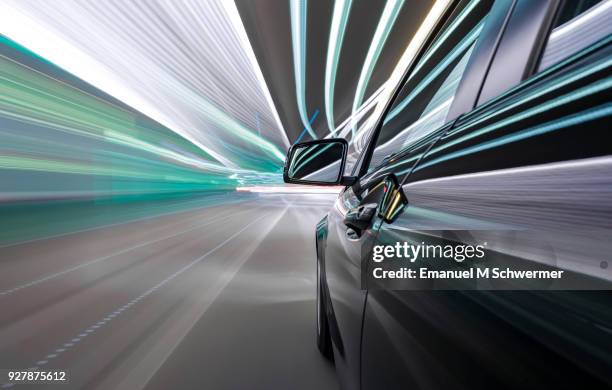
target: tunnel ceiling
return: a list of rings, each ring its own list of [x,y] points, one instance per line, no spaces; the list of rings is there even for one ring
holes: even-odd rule
[[[230,172],[279,172],[288,146],[297,140],[324,137],[330,133],[330,123],[336,126],[351,115],[356,103],[363,102],[386,81],[431,5],[432,1],[321,1],[241,0],[233,1],[159,0],[65,0],[58,2],[43,0],[4,0],[2,6],[1,29],[0,33],[185,138],[203,151],[201,155]],[[325,71],[334,55],[328,55],[331,44],[336,43],[337,60],[334,72]],[[332,77],[334,94],[326,93],[326,81]],[[333,116],[326,109],[326,99],[332,102]],[[306,129],[305,120],[312,123],[311,129]]]
[[[296,95],[291,26],[292,20],[289,2],[274,0],[236,0],[237,6],[281,118],[285,130],[291,143],[303,133],[304,125],[300,119]],[[334,122],[336,126],[350,115],[359,78],[369,49],[373,42],[374,35],[386,5],[394,3],[381,0],[349,1],[348,15],[337,67],[334,100]],[[306,87],[305,94],[309,120],[318,112],[312,124],[313,129],[319,138],[329,134],[325,108],[325,71],[334,6],[334,1],[308,1],[306,11],[306,66],[305,73]],[[389,22],[390,30],[375,63],[365,94],[366,99],[386,81],[422,20],[432,5],[432,1],[397,2],[399,11],[394,22]]]

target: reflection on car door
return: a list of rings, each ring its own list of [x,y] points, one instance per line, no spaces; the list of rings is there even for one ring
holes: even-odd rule
[[[609,258],[612,202],[612,145],[605,141],[612,110],[610,102],[611,40],[608,36],[524,81],[509,91],[465,115],[434,145],[411,171],[403,186],[409,205],[395,222],[381,227],[377,240],[384,243],[389,236],[395,240],[421,242],[420,231],[469,229],[471,237],[477,241],[489,240],[497,252],[543,263],[553,257],[559,266],[584,275],[612,280],[609,266],[601,260]],[[603,388],[611,384],[612,361],[610,354],[612,319],[612,295],[606,291],[406,291],[374,290],[368,292],[364,322],[362,354],[362,389],[425,388]]]
[[[359,388],[360,357],[361,330],[363,311],[366,293],[361,288],[361,265],[362,253],[368,253],[374,240],[370,227],[358,233],[345,225],[344,220],[348,212],[370,200],[362,198],[363,190],[353,191],[360,186],[354,186],[345,190],[338,199],[328,216],[327,237],[324,264],[329,296],[328,311],[331,311],[329,327],[334,347],[335,362],[340,381],[345,388]]]

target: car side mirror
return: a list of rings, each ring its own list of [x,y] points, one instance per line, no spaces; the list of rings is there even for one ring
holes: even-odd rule
[[[342,138],[335,138],[331,139],[324,139],[295,144],[290,149],[288,153],[284,168],[283,179],[287,183],[318,185],[350,185],[355,182],[355,178],[343,176],[346,160],[348,148],[348,144],[346,140]]]
[[[408,201],[403,191],[402,187],[399,183],[397,178],[393,173],[385,178],[383,186],[383,190],[384,194],[379,206],[379,215],[386,223],[392,223],[396,218],[408,204]]]

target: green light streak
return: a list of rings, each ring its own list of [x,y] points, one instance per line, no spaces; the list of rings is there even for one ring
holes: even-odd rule
[[[303,124],[313,139],[317,138],[315,133],[312,128],[307,113],[307,109],[305,100],[306,88],[306,44],[307,22],[307,0],[290,0],[291,27],[292,35],[292,43],[295,81],[296,85],[296,95],[298,110]]]
[[[375,66],[386,41],[390,33],[396,19],[404,3],[404,0],[388,0],[386,4],[378,24],[372,41],[367,54],[359,79],[353,103],[352,112],[352,116],[356,115],[365,95],[366,90]],[[354,124],[352,125],[353,137],[356,130]]]
[[[444,32],[431,46],[412,72],[409,77],[410,80],[429,59],[442,45],[455,30],[475,8],[480,2],[480,0],[472,0],[461,12],[452,22]]]
[[[582,79],[587,78],[612,66],[612,59],[605,58],[589,66],[587,69],[581,68],[539,88],[496,111],[494,115],[483,116],[450,132],[447,136],[466,132],[467,134],[449,143],[433,148],[430,153],[437,153],[447,148],[490,132],[503,129],[510,125],[564,105],[571,104],[573,101],[586,98],[592,94],[601,92],[612,87],[612,78],[608,78],[560,97],[556,99],[520,112],[505,119],[484,127],[477,131],[471,131],[483,122],[487,121],[528,104],[533,100],[563,88]],[[392,169],[420,158],[422,154],[418,154],[409,159],[402,160],[397,163],[389,165],[386,169]],[[409,169],[398,173],[400,175],[407,173]]]
[[[606,104],[592,110],[588,110],[556,121],[549,122],[541,126],[538,126],[515,133],[501,137],[493,141],[486,142],[445,155],[439,158],[434,159],[418,167],[417,170],[419,170],[439,163],[445,161],[481,151],[497,147],[506,144],[518,141],[532,137],[572,126],[594,120],[609,117],[612,113],[612,104]]]
[[[542,87],[535,90],[531,93],[524,96],[514,102],[496,110],[494,115],[483,117],[472,122],[467,126],[457,129],[448,134],[453,134],[461,132],[467,129],[489,120],[496,116],[500,116],[507,112],[510,112],[518,107],[527,103],[541,96],[548,94],[605,69],[612,66],[612,59],[604,59],[593,64],[587,69],[579,69],[555,80],[554,82],[546,84]],[[561,100],[556,100],[543,108],[534,107],[536,113],[552,108],[559,104]]]
[[[389,122],[408,106],[409,103],[433,81],[437,77],[454,61],[470,47],[477,39],[482,29],[484,22],[480,22],[460,43],[451,50],[439,65],[438,65],[429,73],[420,82],[401,103],[396,106],[385,119],[385,123]]]
[[[3,38],[0,44],[4,44],[8,51],[17,50],[29,56],[23,63],[7,56],[0,56],[0,175],[0,199],[46,199],[71,194],[82,196],[115,196],[208,190],[232,190],[239,183],[277,183],[280,179],[278,168],[285,157],[276,146],[254,134],[216,107],[203,106],[212,122],[224,125],[226,130],[266,151],[270,159],[250,159],[250,154],[243,154],[248,166],[262,169],[233,169],[220,164],[211,155],[173,131],[139,113],[105,98],[93,87],[70,81],[78,79],[16,45]],[[50,75],[61,75],[62,79],[55,79]],[[236,153],[242,153],[240,148],[236,148]]]
[[[432,148],[431,153],[434,154],[461,143],[469,140],[497,130],[502,130],[512,124],[546,112],[560,106],[569,104],[577,100],[583,99],[593,94],[605,91],[612,88],[612,76],[602,81],[577,90],[573,92],[560,97],[552,101],[532,108],[483,128],[460,137],[452,141],[436,147]],[[610,115],[610,105],[604,105],[602,109],[603,115]],[[555,127],[549,127],[552,129],[557,129],[557,125],[562,124],[564,120],[554,122]],[[539,130],[533,130],[533,134],[539,134]],[[600,115],[600,111],[596,110],[594,114]],[[585,113],[585,122],[589,117]],[[548,125],[541,127],[549,129]],[[497,145],[496,141],[490,145]],[[528,132],[519,132],[523,134]]]
[[[328,46],[325,74],[325,103],[326,117],[330,133],[335,133],[334,102],[334,93],[338,63],[345,31],[349,16],[352,0],[336,0],[335,2]]]

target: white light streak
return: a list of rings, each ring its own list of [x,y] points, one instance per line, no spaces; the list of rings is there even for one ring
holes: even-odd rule
[[[326,115],[329,131],[333,134],[335,129],[334,106],[334,93],[337,69],[340,54],[346,26],[348,19],[352,0],[336,0],[334,7],[327,54],[325,73],[325,105]]]
[[[293,186],[255,186],[237,187],[236,191],[242,192],[261,193],[276,193],[281,194],[285,193],[290,194],[337,194],[345,187],[339,186],[306,186],[297,185]]]
[[[253,168],[260,160],[264,165],[274,161],[280,166],[288,141],[234,4],[219,0],[212,0],[204,4],[198,1],[186,0],[179,6],[170,0],[120,2],[108,1],[103,3],[66,0],[61,2],[7,0],[2,2],[0,14],[0,32],[46,59],[157,121],[196,145],[222,164],[232,169]]]
[[[379,100],[383,104],[378,104],[375,109],[373,116],[378,118],[382,113],[385,107],[385,102],[388,101],[401,80],[404,74],[409,67],[424,44],[427,38],[444,13],[451,4],[451,0],[437,0],[434,4],[421,24],[408,45],[405,50],[386,83],[390,87],[384,89],[380,95]]]
[[[365,59],[359,79],[353,103],[353,115],[357,112],[361,104],[366,91],[367,86],[375,66],[383,47],[405,0],[388,0],[384,8]],[[352,127],[353,131],[355,130],[356,122],[353,122]]]
[[[288,149],[290,147],[290,143],[279,116],[277,110],[262,72],[243,24],[236,6],[235,1],[228,1],[230,0],[222,2],[229,19],[231,22],[240,40],[240,42],[251,64],[256,77],[261,89],[264,94],[282,137],[283,142]]]
[[[307,0],[290,0],[290,6],[291,20],[292,42],[296,91],[296,96],[299,114],[303,124],[313,139],[317,138],[310,124],[305,100],[306,98],[306,39],[307,27],[306,23],[307,19]]]

